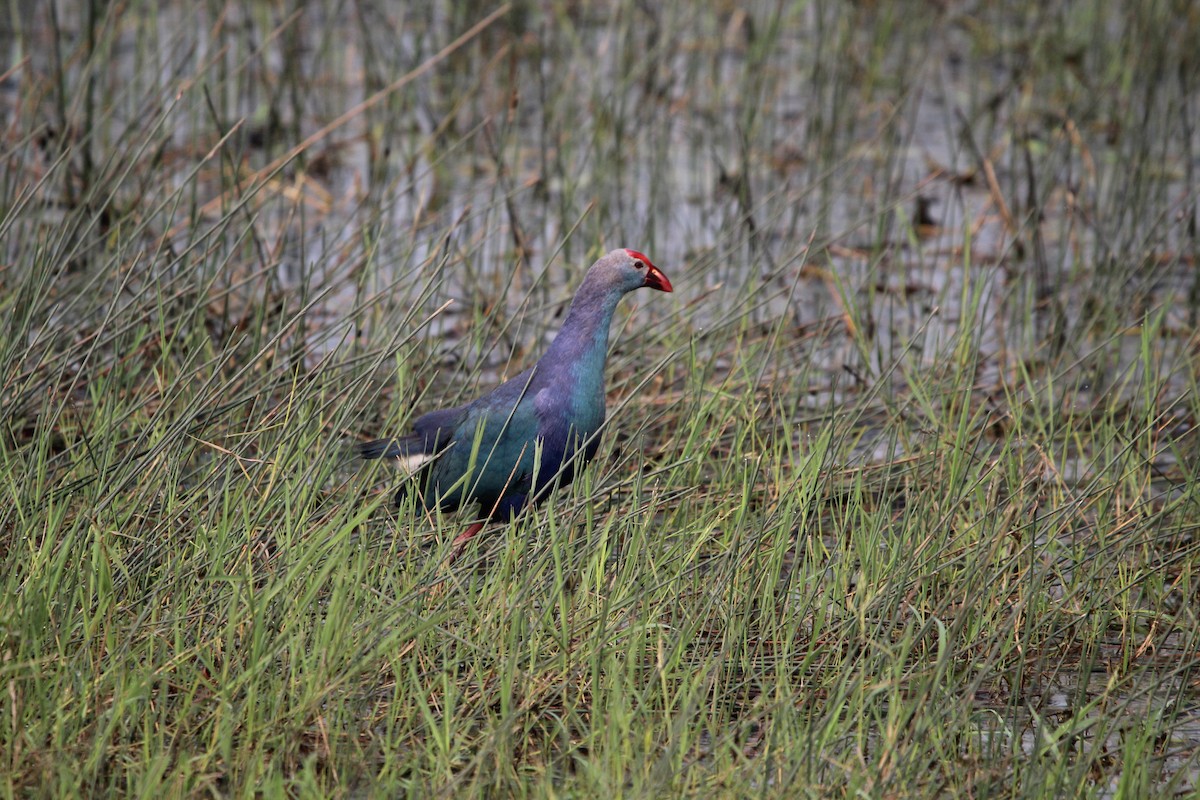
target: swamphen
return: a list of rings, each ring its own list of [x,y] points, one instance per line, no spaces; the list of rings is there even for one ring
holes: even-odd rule
[[[357,448],[364,459],[393,458],[409,472],[415,471],[425,509],[451,511],[477,501],[486,520],[472,524],[454,540],[451,561],[488,520],[507,521],[528,504],[542,501],[555,485],[567,485],[595,454],[599,440],[597,433],[605,419],[604,373],[610,324],[619,300],[627,293],[644,286],[671,293],[671,282],[646,256],[634,250],[618,249],[603,256],[588,270],[556,338],[538,363],[467,405],[429,412],[414,421],[413,432],[400,438],[361,443]],[[402,503],[408,484],[397,492],[396,504]]]

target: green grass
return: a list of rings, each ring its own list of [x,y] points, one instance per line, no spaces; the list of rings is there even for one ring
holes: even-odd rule
[[[1001,11],[894,3],[719,3],[694,11],[618,0],[607,4],[209,4],[200,11],[146,3],[7,10],[0,218],[0,796],[1171,797],[1193,793],[1199,774],[1197,388],[1197,16],[1172,3],[1019,3]],[[390,504],[397,476],[348,459],[348,442],[402,429],[415,413],[469,397],[538,357],[590,260],[616,245],[645,250],[677,286],[674,295],[632,295],[618,313],[608,371],[610,425],[595,463],[577,483],[509,527],[488,529],[452,567],[444,559],[469,515],[434,516]]]

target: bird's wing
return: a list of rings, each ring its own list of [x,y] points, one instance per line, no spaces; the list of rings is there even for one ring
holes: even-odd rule
[[[503,497],[527,492],[532,475],[536,442],[539,434],[537,416],[533,407],[536,392],[531,371],[527,370],[466,406],[444,454],[434,465],[431,478],[434,490],[443,494],[443,508],[478,498],[489,513],[490,506]]]
[[[420,437],[423,451],[435,455],[449,445],[468,413],[469,406],[460,406],[452,408],[431,411],[418,418],[412,425],[416,436]]]

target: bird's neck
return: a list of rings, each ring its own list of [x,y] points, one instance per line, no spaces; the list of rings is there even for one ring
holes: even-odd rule
[[[589,390],[603,394],[603,375],[607,353],[609,331],[614,313],[621,296],[619,291],[590,291],[586,284],[573,300],[563,325],[543,359],[554,363],[568,365],[576,382],[585,393]]]

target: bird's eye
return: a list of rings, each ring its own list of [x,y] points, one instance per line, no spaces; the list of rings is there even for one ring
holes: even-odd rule
[[[633,263],[635,269],[639,270],[643,270],[645,268],[645,264],[641,260],[635,259]]]

